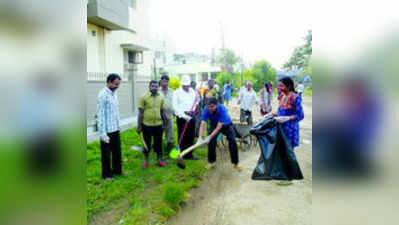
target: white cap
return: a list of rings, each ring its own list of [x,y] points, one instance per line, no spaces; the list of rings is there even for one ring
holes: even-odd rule
[[[191,84],[191,80],[189,76],[187,75],[183,75],[181,81],[181,85],[183,85],[187,86]]]

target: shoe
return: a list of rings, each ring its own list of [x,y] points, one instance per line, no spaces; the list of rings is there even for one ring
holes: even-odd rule
[[[204,167],[208,170],[210,170],[216,167],[216,163],[209,163]]]
[[[165,167],[167,164],[162,160],[158,160],[158,166],[161,167]]]
[[[277,185],[286,186],[291,185],[294,183],[291,181],[282,180],[284,181],[279,181],[278,180]]]
[[[148,161],[146,161],[142,164],[142,168],[148,168],[149,164]]]
[[[243,169],[244,168],[239,165],[235,165],[233,166],[234,168],[235,169],[239,172],[241,172]]]

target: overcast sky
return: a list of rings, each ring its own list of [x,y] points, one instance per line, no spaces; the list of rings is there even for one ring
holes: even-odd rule
[[[249,0],[151,0],[151,18],[150,22],[152,32],[165,37],[173,45],[178,53],[191,52],[210,54],[212,48],[221,49],[221,28],[225,32],[225,47],[230,48],[250,62],[261,59],[267,59],[274,67],[279,68],[287,60],[295,47],[303,43],[303,38],[311,27],[311,21],[312,15],[311,8],[301,1],[289,1],[285,3],[281,1]]]

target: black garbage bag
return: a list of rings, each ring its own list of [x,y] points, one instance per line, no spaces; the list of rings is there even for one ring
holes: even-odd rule
[[[281,125],[276,122],[274,118],[270,116],[265,118],[259,123],[254,126],[250,131],[251,134],[256,136],[261,150],[261,154],[256,167],[253,172],[252,177],[253,180],[296,180],[303,179],[303,176],[290,142],[284,134],[282,130]]]

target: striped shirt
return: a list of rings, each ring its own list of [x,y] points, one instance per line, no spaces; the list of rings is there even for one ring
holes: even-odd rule
[[[120,118],[119,113],[119,104],[117,94],[109,89],[110,88],[106,87],[99,92],[97,100],[97,114],[98,130],[100,135],[105,135],[105,134],[117,131],[120,129],[119,122]]]

